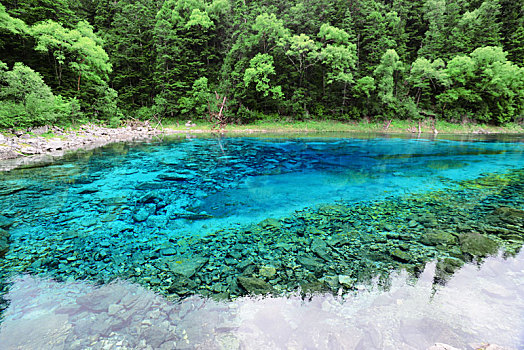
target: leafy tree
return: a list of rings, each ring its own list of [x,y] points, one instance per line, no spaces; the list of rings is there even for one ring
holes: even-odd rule
[[[360,41],[357,43],[358,53],[358,65],[363,75],[371,74],[387,50],[394,49],[399,56],[403,56],[405,52],[405,43],[407,38],[405,34],[403,22],[396,11],[390,11],[381,3],[377,1],[363,1],[362,8],[359,15],[360,20],[357,24]]]
[[[27,24],[32,25],[38,22],[48,20],[74,25],[78,20],[77,16],[70,8],[68,0],[21,0],[17,1],[13,1],[3,2],[6,4],[7,10],[12,16],[21,20]]]
[[[270,52],[278,46],[282,39],[288,38],[290,34],[288,29],[285,28],[282,20],[277,19],[275,14],[263,13],[256,17],[255,21],[251,28],[253,34],[248,37],[247,44],[251,49],[257,48],[264,54]]]
[[[113,87],[117,90],[121,107],[129,112],[142,106],[151,106],[156,92],[154,80],[156,49],[153,40],[156,14],[158,10],[156,1],[151,0],[133,1],[118,1],[114,7],[115,13],[111,16],[112,20],[105,34],[106,49],[110,57],[110,61],[114,69],[110,76]]]
[[[2,51],[1,59],[10,64],[20,60],[17,55],[23,55],[27,49],[23,44],[28,36],[29,29],[27,25],[24,21],[13,17],[7,12],[5,7],[0,2],[0,48]]]
[[[425,37],[422,42],[422,45],[419,51],[419,55],[425,57],[432,59],[436,59],[443,54],[448,46],[448,39],[449,35],[447,25],[446,0],[426,0],[424,7],[424,17],[428,23],[428,29],[425,34]]]
[[[71,30],[67,29],[55,22],[48,20],[32,27],[31,31],[37,40],[36,50],[49,53],[53,59],[58,85],[62,85],[63,81],[63,72],[65,68],[69,68],[76,73],[77,78],[75,82],[78,91],[80,91],[82,75],[87,80],[99,84],[107,80],[107,76],[111,69],[108,56],[104,49],[102,40],[93,33],[93,29],[87,22],[81,21]]]
[[[374,72],[377,89],[376,90],[377,96],[383,116],[387,118],[393,117],[400,108],[400,102],[397,95],[398,91],[398,86],[399,74],[403,71],[404,67],[398,55],[395,50],[389,49],[383,55],[379,65],[377,67]]]
[[[26,34],[28,31],[28,26],[24,21],[17,18],[13,18],[6,10],[5,6],[0,3],[0,31],[5,32],[12,34]]]
[[[165,109],[165,113],[173,115],[178,111],[178,102],[190,89],[195,80],[203,76],[209,76],[211,72],[210,68],[217,58],[213,43],[217,38],[217,23],[223,14],[229,11],[229,2],[225,0],[214,0],[211,4],[201,0],[188,1],[184,0],[167,0],[163,4],[156,17],[156,22],[154,32],[155,43],[157,52],[157,67],[155,71],[155,81],[160,89],[159,94],[162,99]]]
[[[92,113],[96,117],[111,118],[112,115],[105,114],[93,108],[93,103],[100,98],[106,98],[105,93],[115,96],[107,87],[108,74],[112,71],[108,56],[103,47],[103,40],[93,33],[93,28],[86,21],[81,21],[76,24],[74,29],[68,29],[55,22],[49,20],[35,25],[30,30],[36,41],[36,50],[43,53],[48,53],[54,68],[57,90],[67,97],[78,97],[85,111]]]
[[[432,62],[424,57],[419,57],[411,66],[407,80],[415,90],[414,96],[417,107],[422,100],[426,108],[433,107],[436,101],[435,101],[434,97],[441,89],[441,87],[449,85],[448,78],[444,70],[446,65],[442,59],[437,59]]]
[[[0,61],[0,126],[5,127],[42,125],[55,122],[58,116],[55,110],[55,98],[49,87],[44,82],[41,76],[36,72],[21,63],[16,63],[11,71],[6,64]]]
[[[55,115],[67,115],[68,120],[82,119],[82,111],[94,118],[116,125],[123,116],[120,110],[129,115],[186,117],[203,116],[207,107],[216,105],[214,93],[227,98],[228,115],[238,118],[256,118],[264,113],[298,117],[374,116],[418,118],[422,115],[441,115],[450,120],[468,119],[496,123],[502,123],[522,116],[522,72],[518,66],[524,66],[524,5],[521,1],[499,0],[300,0],[285,1],[205,0],[123,0],[119,1],[99,0],[17,0],[0,4],[0,59],[12,68],[17,61],[36,72],[54,94]],[[22,104],[6,97],[3,104],[21,108]]]
[[[506,59],[507,53],[503,51],[501,47],[483,47],[477,49],[467,56],[457,56],[449,62],[445,71],[451,82],[450,88],[436,98],[442,103],[443,112],[449,118],[461,119],[473,118],[483,122],[504,123],[519,116],[523,109],[524,68],[520,68]]]
[[[460,52],[465,53],[470,52],[479,47],[486,46],[496,46],[501,44],[500,39],[500,30],[501,26],[499,21],[500,11],[500,5],[498,0],[485,0],[479,7],[471,11],[467,11],[462,15],[457,24],[451,31],[451,39],[456,48],[456,52]]]
[[[199,117],[198,116],[202,117],[209,105],[211,96],[210,96],[208,84],[208,80],[206,77],[202,77],[194,81],[192,88],[191,93],[187,96],[182,97],[179,101],[179,106],[181,110],[181,114],[191,116],[191,115]]]
[[[352,90],[352,95],[353,99],[352,102],[349,106],[351,113],[354,117],[369,117],[373,111],[374,97],[373,93],[376,89],[375,79],[370,76],[365,76],[356,80]]]
[[[468,117],[468,111],[473,111],[474,106],[481,101],[481,98],[473,88],[471,83],[475,76],[475,72],[476,68],[474,60],[470,57],[461,55],[454,58],[448,63],[445,71],[450,80],[450,88],[437,97],[441,104],[444,111],[444,115],[449,119],[455,118],[460,119]]]
[[[506,0],[500,0],[500,8],[501,28],[500,26],[501,39],[505,51],[508,52],[508,59],[523,67],[524,65],[524,2],[520,1]]]
[[[246,69],[244,76],[244,82],[247,87],[252,82],[256,84],[256,90],[262,93],[263,98],[269,95],[274,99],[279,99],[283,97],[281,86],[271,86],[269,76],[275,74],[275,70],[273,64],[273,57],[268,54],[257,54],[250,62],[250,68]]]
[[[323,24],[320,29],[319,36],[325,43],[320,54],[322,62],[326,65],[327,71],[326,75],[327,79],[326,83],[329,85],[335,84],[342,85],[342,106],[345,107],[347,100],[346,96],[347,94],[348,86],[354,82],[353,73],[355,71],[357,58],[356,53],[356,45],[349,42],[350,35],[346,31],[327,24]]]

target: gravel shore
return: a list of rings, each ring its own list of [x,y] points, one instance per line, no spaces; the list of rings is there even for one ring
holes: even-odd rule
[[[144,122],[141,126],[128,126],[117,128],[110,128],[89,124],[83,125],[77,130],[65,130],[56,126],[51,127],[47,126],[29,129],[25,132],[18,131],[12,134],[5,135],[0,132],[0,171],[4,171],[32,163],[51,160],[56,157],[60,157],[71,151],[92,149],[116,142],[127,142],[151,139],[169,133],[174,133],[174,130],[162,130],[156,129]],[[54,135],[54,137],[46,137],[42,135]]]

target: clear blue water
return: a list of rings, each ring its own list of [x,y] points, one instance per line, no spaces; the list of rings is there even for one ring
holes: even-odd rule
[[[0,198],[2,234],[9,242],[0,259],[3,295],[14,303],[20,276],[30,275],[44,278],[43,282],[30,282],[31,288],[50,279],[72,283],[108,283],[117,279],[138,284],[176,303],[194,295],[230,300],[252,293],[285,296],[300,289],[304,292],[326,292],[336,295],[356,291],[363,285],[372,285],[374,277],[380,276],[378,284],[387,289],[393,270],[406,270],[410,277],[419,276],[429,261],[437,261],[431,283],[446,284],[464,264],[482,261],[502,249],[507,256],[517,257],[524,240],[524,188],[524,144],[519,137],[500,139],[458,139],[350,138],[321,135],[312,137],[243,137],[176,139],[163,143],[117,144],[88,152],[75,154],[51,164],[23,168],[0,173]]]

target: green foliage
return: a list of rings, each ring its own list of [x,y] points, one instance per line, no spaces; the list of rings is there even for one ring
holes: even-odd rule
[[[356,83],[354,90],[355,97],[359,97],[360,98],[365,96],[365,97],[369,98],[372,91],[376,89],[375,83],[375,79],[372,77],[366,76],[357,80]]]
[[[374,72],[375,78],[377,85],[377,96],[381,105],[382,115],[388,118],[393,117],[398,111],[400,102],[397,96],[398,74],[403,71],[403,65],[398,55],[395,50],[391,49],[385,52],[380,62]]]
[[[443,110],[448,119],[455,118],[465,118],[471,115],[476,119],[483,122],[500,123],[505,123],[522,114],[523,107],[524,69],[515,65],[506,59],[507,54],[499,47],[483,47],[477,49],[467,56],[457,56],[450,61],[445,71],[450,81],[450,87],[436,98],[443,104]]]
[[[422,114],[455,121],[467,120],[497,124],[521,120],[523,115],[524,5],[521,1],[499,0],[373,0],[263,1],[249,2],[237,0],[123,0],[119,1],[99,0],[21,0],[0,4],[0,59],[13,69],[2,68],[2,125],[40,124],[50,122],[77,122],[90,117],[115,126],[124,116],[190,118],[216,112],[215,90],[227,98],[228,116],[241,121],[280,117],[292,120],[323,118],[345,119],[363,117],[373,117],[418,119]],[[15,91],[15,76],[36,80],[36,73],[40,80],[22,101],[5,91]]]
[[[263,98],[269,95],[274,99],[280,99],[284,97],[280,86],[271,86],[269,76],[275,74],[275,70],[273,64],[273,57],[268,54],[257,54],[250,62],[250,68],[246,69],[244,75],[244,82],[247,88],[251,82],[256,83],[256,90],[262,93]]]
[[[7,9],[11,16],[19,19],[28,25],[32,25],[40,21],[49,20],[60,22],[64,22],[72,24],[76,23],[78,19],[76,15],[71,8],[68,0],[20,0],[18,1],[4,1],[4,3],[7,7]]]
[[[173,115],[180,110],[177,102],[185,96],[187,91],[191,91],[193,82],[203,76],[209,76],[211,72],[210,66],[217,58],[214,45],[217,39],[220,26],[219,20],[229,9],[229,3],[223,0],[216,0],[211,3],[207,3],[202,0],[166,0],[156,16],[156,21],[154,29],[154,37],[157,54],[157,61],[154,80],[159,88],[158,96],[162,98],[163,113]]]
[[[50,20],[36,24],[31,29],[32,34],[36,39],[37,42],[36,51],[47,52],[54,58],[54,62],[56,69],[56,77],[58,81],[58,85],[62,85],[63,77],[62,73],[66,66],[76,73],[78,79],[77,86],[77,90],[80,90],[80,79],[82,77],[99,85],[106,81],[108,75],[111,71],[111,66],[108,55],[103,48],[103,41],[93,33],[93,29],[86,21],[80,21],[72,30],[65,28],[58,23]]]
[[[343,30],[326,24],[323,24],[321,28],[320,27],[319,37],[326,41],[327,43],[320,53],[321,60],[325,63],[328,69],[327,80],[327,84],[331,84],[337,82],[348,84],[353,82],[353,76],[352,71],[355,71],[357,57],[356,54],[356,45],[349,42],[349,34]]]
[[[120,108],[131,112],[142,107],[150,107],[153,103],[153,99],[157,91],[154,81],[154,77],[156,54],[153,38],[155,23],[155,17],[158,10],[158,3],[153,0],[132,1],[124,0],[117,3],[113,8],[115,13],[109,18],[110,22],[104,36],[106,44],[105,48],[109,55],[113,70],[110,76],[111,85],[118,93]]]
[[[55,122],[59,116],[55,108],[55,98],[51,90],[44,82],[39,74],[21,63],[16,63],[12,70],[8,70],[6,65],[0,61],[0,126],[5,127],[15,127],[37,125],[42,125]]]
[[[0,30],[8,32],[12,34],[24,34],[28,32],[28,27],[25,22],[17,18],[14,18],[8,14],[5,7],[0,2]]]
[[[432,62],[424,57],[419,57],[412,63],[407,80],[415,90],[414,97],[417,107],[422,99],[425,108],[433,108],[436,102],[434,96],[440,91],[441,87],[449,85],[449,79],[444,69],[446,65],[442,59],[437,59]]]
[[[190,117],[192,116],[203,117],[206,110],[210,102],[211,96],[208,85],[208,80],[206,77],[202,77],[194,81],[191,92],[186,96],[180,98],[179,103],[179,107],[181,111],[181,114],[186,115]]]

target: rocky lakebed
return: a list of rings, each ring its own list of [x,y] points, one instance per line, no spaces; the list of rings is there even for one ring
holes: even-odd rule
[[[496,255],[509,260],[519,256],[524,240],[524,170],[517,165],[513,169],[483,173],[470,179],[455,175],[468,166],[463,160],[448,162],[433,159],[447,154],[431,151],[431,160],[422,167],[420,157],[407,160],[396,155],[373,155],[373,147],[363,151],[351,144],[307,144],[288,142],[285,147],[268,142],[218,142],[186,143],[184,151],[155,144],[129,147],[123,144],[71,155],[56,163],[28,166],[3,172],[0,179],[0,197],[3,207],[0,217],[0,293],[4,298],[0,309],[8,310],[10,295],[23,294],[24,287],[11,289],[20,281],[42,291],[56,289],[55,282],[74,289],[75,283],[89,283],[93,294],[79,293],[71,310],[65,306],[60,313],[75,315],[83,310],[101,312],[121,320],[89,327],[106,327],[95,332],[99,337],[129,326],[129,320],[138,313],[125,311],[147,299],[147,310],[162,298],[180,313],[180,305],[196,310],[208,300],[219,310],[227,302],[261,296],[298,298],[313,301],[317,295],[345,296],[373,286],[387,292],[395,283],[393,276],[403,273],[408,284],[416,284],[422,275],[433,291],[453,280],[454,274],[473,264],[479,266]],[[312,203],[293,210],[271,211],[262,204],[251,206],[254,198],[267,197],[259,185],[247,188],[252,178],[279,179],[262,187],[282,189],[282,175],[304,173],[308,178],[320,169],[327,174],[323,181],[337,190],[348,187],[347,183],[338,184],[340,177],[359,183],[369,198],[343,198],[332,200],[324,187],[299,193]],[[426,174],[458,177],[453,181],[439,179],[445,186],[424,182]],[[63,342],[71,348],[98,345],[76,337]],[[129,290],[127,283],[142,286],[148,296],[144,299]],[[223,339],[222,348],[238,348],[236,341]],[[499,150],[474,153],[489,157],[500,155]],[[289,202],[290,196],[272,204],[276,208]],[[113,286],[123,292],[104,292],[104,286]],[[366,173],[359,169],[370,162],[376,164]],[[404,189],[403,193],[390,194],[382,189]],[[177,333],[178,349],[187,335]],[[434,273],[427,277],[427,264],[434,264]],[[370,195],[375,182],[381,186],[374,196]],[[348,191],[357,197],[361,194],[356,187]],[[352,169],[340,169],[340,164],[351,164]],[[323,155],[324,147],[330,147],[332,154]],[[163,342],[147,345],[159,349]],[[251,219],[239,220],[240,213]]]

